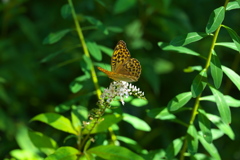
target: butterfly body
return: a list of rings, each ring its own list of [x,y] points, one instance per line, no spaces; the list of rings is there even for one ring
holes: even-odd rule
[[[133,58],[132,59],[130,53],[128,50],[124,41],[120,40],[115,47],[113,55],[111,59],[111,71],[106,70],[100,67],[98,67],[98,69],[108,75],[108,77],[116,81],[117,81],[136,82],[139,78],[141,73],[141,67],[140,63],[137,59]]]

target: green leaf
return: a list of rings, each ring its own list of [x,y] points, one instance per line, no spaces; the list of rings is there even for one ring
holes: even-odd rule
[[[203,70],[195,77],[191,86],[192,97],[194,97],[194,98],[200,95],[206,86],[207,82],[207,76],[206,69]]]
[[[189,66],[189,67],[184,69],[184,72],[191,73],[189,72],[197,71],[201,71],[202,70],[202,66]]]
[[[226,95],[224,95],[224,98],[229,106],[232,107],[240,107],[240,100],[238,100],[230,96]],[[205,96],[200,98],[201,102],[202,100],[205,101],[203,100],[207,101],[216,102],[214,96],[210,95],[211,96]]]
[[[30,138],[35,147],[36,147],[40,150],[47,155],[52,154],[58,147],[56,142],[51,138],[39,132],[28,131],[29,138]]]
[[[234,140],[235,136],[234,133],[229,125],[230,124],[223,123],[220,117],[217,116],[212,114],[207,113],[207,115],[206,113],[208,119],[214,124],[224,133],[231,139]]]
[[[149,125],[144,121],[141,119],[139,119],[139,118],[126,113],[124,113],[123,116],[123,120],[129,123],[130,124],[136,129],[144,131],[150,131],[151,129]]]
[[[87,151],[88,154],[94,154],[104,159],[115,160],[145,160],[142,157],[131,151],[126,148],[119,146],[109,145],[103,146],[104,145],[100,146],[94,147],[88,150]]]
[[[72,147],[62,147],[57,150],[57,151],[46,158],[44,159],[47,160],[76,160],[78,156],[81,153],[78,150]]]
[[[187,132],[188,134],[187,138],[188,142],[188,151],[191,155],[195,155],[193,154],[197,153],[198,147],[198,137],[196,136],[198,133],[195,127],[193,126],[195,125],[190,125],[188,128]]]
[[[240,76],[235,72],[231,69],[225,66],[222,66],[223,71],[234,84],[235,84],[238,89],[239,91],[240,89]]]
[[[109,56],[111,57],[113,53],[113,49],[111,48],[105,47],[107,46],[98,45],[99,49],[104,53],[105,53]]]
[[[175,51],[179,53],[187,54],[195,56],[200,56],[200,54],[185,47],[179,46],[175,47],[177,46],[168,45],[167,43],[162,42],[158,42],[158,46],[164,50],[167,51]]]
[[[186,92],[179,94],[176,96],[171,100],[170,101],[167,106],[170,112],[171,111],[175,111],[179,109],[185,105],[192,97],[192,96],[191,92]]]
[[[40,121],[49,125],[56,129],[66,132],[71,133],[77,135],[77,133],[72,126],[71,122],[70,121],[70,120],[63,116],[55,113],[42,113],[44,114],[40,114],[34,117],[30,120],[31,122],[34,121]]]
[[[217,89],[218,88],[220,87],[222,82],[223,72],[221,68],[221,64],[219,59],[217,55],[213,49],[212,54],[212,56],[210,65],[211,73],[214,83],[214,85]]]
[[[136,0],[117,0],[113,8],[113,12],[114,14],[118,14],[124,12],[133,7],[136,5]]]
[[[214,159],[215,160],[221,160],[221,158],[219,154],[217,149],[216,148],[213,143],[209,143],[204,139],[202,135],[199,135],[198,137],[201,143],[205,149]]]
[[[238,35],[234,30],[227,26],[223,25],[224,28],[226,28],[233,41],[236,46],[238,50],[239,53],[240,51],[240,37]]]
[[[102,55],[100,50],[97,44],[95,43],[97,42],[91,42],[89,41],[85,44],[87,44],[88,49],[90,53],[97,61],[101,61],[102,59]]]
[[[147,113],[149,117],[162,120],[169,120],[176,119],[176,116],[173,114],[169,112],[167,108],[153,108],[155,109],[148,110]]]
[[[138,98],[134,99],[131,101],[131,105],[138,107],[142,107],[148,104],[148,101],[143,99],[136,99]]]
[[[235,43],[231,42],[221,42],[214,44],[217,46],[223,46],[234,50],[238,52],[239,52],[237,46],[236,47]]]
[[[173,159],[173,157],[174,157],[178,154],[182,147],[183,143],[182,139],[181,138],[177,138],[179,139],[176,139],[167,147],[166,154],[167,159]]]
[[[238,1],[239,2],[235,1],[231,1],[233,2],[229,2],[227,5],[226,10],[229,11],[235,9],[239,9],[240,7],[240,3],[239,5],[240,2]]]
[[[199,114],[198,112],[198,114],[199,126],[203,134],[203,138],[209,143],[212,143],[212,135],[211,128],[211,124],[209,120],[206,115],[206,112],[203,110],[202,109],[198,109]]]
[[[65,19],[71,16],[72,12],[71,13],[71,8],[69,4],[66,4],[62,6],[61,10],[61,14],[64,19]]]
[[[224,19],[225,15],[225,8],[222,6],[214,10],[211,14],[206,27],[206,33],[210,34],[211,33],[215,31],[222,23]]]
[[[71,31],[73,30],[70,29],[66,29],[55,33],[51,33],[44,39],[43,44],[52,44],[57,42],[62,39],[65,35]]]
[[[198,41],[207,36],[208,36],[208,34],[199,32],[192,32],[185,34],[175,38],[170,42],[171,45],[176,46],[182,46]]]
[[[231,114],[230,109],[222,93],[217,90],[214,88],[210,86],[210,88],[215,98],[216,103],[218,108],[218,110],[223,121],[224,122],[227,124],[231,123]]]
[[[106,132],[108,128],[114,124],[115,124],[122,120],[122,116],[118,115],[120,114],[116,114],[114,115],[107,115],[102,117],[102,120],[100,120],[91,132],[90,134],[93,134],[102,132]],[[95,124],[95,122],[94,122],[92,123],[91,123],[85,127],[82,133],[83,134],[88,134],[89,132]]]
[[[83,87],[83,82],[84,82],[90,78],[88,75],[83,75],[81,76],[80,76],[74,79],[74,81],[70,83],[70,86],[69,86],[72,93],[76,93],[80,91]]]

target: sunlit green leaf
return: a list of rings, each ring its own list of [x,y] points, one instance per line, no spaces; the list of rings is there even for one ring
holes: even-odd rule
[[[222,82],[223,72],[221,68],[221,64],[219,59],[217,55],[213,49],[212,54],[212,56],[210,65],[211,73],[215,87],[218,88],[220,87]]]
[[[90,78],[88,75],[81,75],[83,76],[78,76],[80,77],[75,78],[73,82],[71,82],[70,86],[69,86],[71,91],[73,92],[71,93],[76,93],[80,91],[83,87],[83,82],[84,82]]]
[[[171,111],[175,111],[179,109],[185,105],[192,97],[192,93],[190,92],[186,92],[182,93],[173,98],[168,104],[168,109]]]
[[[188,128],[187,132],[188,134],[187,138],[188,142],[188,151],[191,155],[195,155],[193,154],[197,153],[198,147],[198,137],[196,136],[198,133],[195,127],[193,126],[195,125],[190,125]]]
[[[203,70],[195,77],[191,86],[191,89],[192,95],[194,98],[200,95],[205,88],[207,83],[207,74],[205,69]]]
[[[216,103],[218,108],[218,110],[223,121],[224,122],[227,124],[231,123],[231,114],[230,109],[222,93],[220,92],[216,89],[210,86],[210,88],[215,98]]]
[[[240,51],[240,37],[239,36],[234,30],[227,26],[223,25],[224,28],[226,28],[233,41],[236,46],[238,50],[239,53]]]
[[[195,56],[200,56],[200,54],[185,47],[179,46],[173,46],[163,42],[158,42],[158,46],[164,50],[167,51],[175,51],[179,53],[187,54]]]
[[[124,113],[123,116],[123,120],[129,123],[136,129],[144,131],[150,131],[151,129],[150,127],[146,122],[139,118],[126,113]]]
[[[206,33],[210,34],[211,33],[213,32],[220,26],[224,19],[225,15],[225,8],[222,6],[214,10],[211,14],[206,27]]]
[[[148,104],[148,101],[143,99],[138,99],[136,98],[132,100],[131,103],[133,106],[140,107],[144,106]]]
[[[231,42],[221,42],[214,44],[217,46],[223,46],[234,50],[238,52],[239,52],[237,46],[236,47],[235,43]]]
[[[221,158],[216,147],[215,147],[213,143],[209,143],[202,137],[204,136],[199,135],[201,136],[198,136],[199,139],[202,145],[209,154],[216,160],[221,160]]]
[[[90,154],[94,154],[104,159],[115,160],[145,160],[142,157],[133,152],[126,148],[119,146],[112,145],[108,145],[102,146],[104,145],[100,146],[99,146],[88,149],[90,150],[85,151]]]
[[[46,158],[44,159],[47,160],[58,160],[62,159],[63,160],[63,159],[68,160],[76,160],[78,156],[80,153],[80,151],[75,148],[66,146],[66,147],[57,148],[59,149],[57,151]]]
[[[176,116],[168,111],[167,107],[165,108],[156,108],[152,109],[147,112],[149,117],[156,118],[154,119],[168,120],[175,119],[176,117]]]
[[[226,9],[228,11],[235,9],[239,9],[240,8],[240,4],[239,1],[231,1],[233,2],[228,2]]]
[[[212,135],[211,128],[211,124],[209,120],[206,115],[206,112],[204,110],[200,109],[198,109],[199,113],[198,114],[199,126],[203,134],[203,138],[209,143],[212,143]]]
[[[207,36],[208,36],[208,34],[199,32],[192,32],[188,33],[184,35],[182,35],[173,39],[170,43],[171,45],[176,46],[182,46],[198,41]]]
[[[56,142],[51,138],[39,132],[28,131],[28,133],[29,137],[34,145],[35,146],[40,150],[46,154],[47,155],[52,154],[57,148],[58,147]]]
[[[240,76],[235,72],[231,69],[225,66],[222,66],[223,71],[228,77],[235,85],[238,89],[239,91],[240,89]]]
[[[173,140],[173,142],[167,147],[166,154],[167,159],[173,159],[173,157],[175,157],[179,152],[182,147],[183,143],[182,139],[180,138]]]
[[[102,120],[95,125],[97,126],[93,126],[96,124],[94,123],[90,123],[89,125],[85,126],[85,127],[82,133],[85,134],[89,134],[89,133],[90,129],[91,131],[90,135],[91,134],[99,133],[102,132],[106,132],[108,128],[112,125],[117,123],[122,120],[123,117],[121,115],[117,114],[113,115],[108,115],[101,117]],[[94,127],[92,131],[91,129],[93,128],[91,127]]]
[[[207,113],[207,115],[206,113],[208,119],[214,124],[224,133],[231,139],[234,140],[235,136],[233,131],[230,126],[231,125],[222,122],[221,118],[215,115]],[[214,137],[214,132],[213,135]]]
[[[224,98],[229,106],[232,107],[240,107],[240,100],[238,100],[230,96],[226,95],[224,95]],[[212,95],[208,96],[205,96],[200,98],[201,101],[207,101],[216,102],[215,97]]]
[[[56,129],[66,132],[74,134],[78,134],[77,133],[73,128],[71,123],[70,120],[63,116],[56,113],[42,113],[44,114],[40,114],[32,118],[31,121],[40,121],[49,125],[55,128]]]

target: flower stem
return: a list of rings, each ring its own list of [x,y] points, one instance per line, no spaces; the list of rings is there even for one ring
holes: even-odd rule
[[[80,23],[78,22],[76,13],[73,6],[72,0],[68,0],[69,5],[71,9],[72,14],[75,24],[78,35],[83,48],[84,53],[86,56],[87,57],[91,60],[90,54],[89,54],[87,46],[83,35],[82,30],[80,26]],[[91,75],[96,91],[96,92],[98,99],[100,99],[101,91],[99,87],[98,82],[97,76],[94,68],[93,63],[92,63],[88,65],[91,65]]]

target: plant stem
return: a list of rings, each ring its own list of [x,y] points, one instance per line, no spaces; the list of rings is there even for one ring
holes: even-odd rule
[[[84,53],[86,56],[87,57],[91,60],[90,54],[89,54],[87,46],[83,35],[82,30],[80,26],[80,22],[79,24],[76,13],[73,6],[72,0],[68,0],[68,2],[70,6],[73,18],[75,23],[76,29],[78,33],[79,38],[83,48]],[[92,63],[88,65],[91,65],[91,75],[96,91],[96,93],[99,100],[100,98],[101,92],[99,87],[98,82],[97,76],[94,68],[93,63]]]

